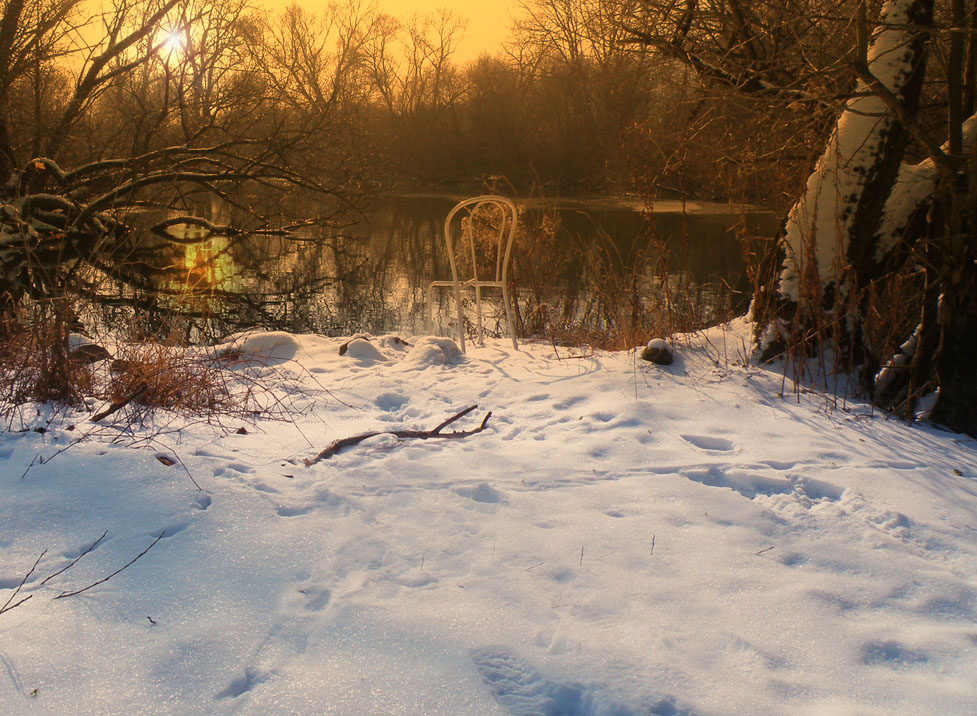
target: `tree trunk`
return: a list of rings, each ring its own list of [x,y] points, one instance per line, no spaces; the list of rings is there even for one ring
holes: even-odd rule
[[[953,430],[977,436],[977,299],[977,266],[975,262],[977,255],[971,250],[957,266],[948,291],[944,296],[940,309],[941,348],[937,356],[935,369],[939,379],[939,397],[930,416],[933,421],[945,425]]]
[[[927,57],[927,29],[933,21],[934,0],[888,0],[882,8],[881,28],[872,39],[865,64],[856,62],[860,79],[855,99],[848,103],[807,184],[806,191],[789,212],[781,242],[785,256],[775,290],[757,290],[752,309],[760,359],[803,348],[793,356],[803,359],[811,349],[833,348],[850,361],[841,367],[860,366],[862,381],[877,403],[911,419],[928,406],[918,403],[925,395],[937,394],[929,417],[954,430],[977,435],[977,240],[973,204],[977,170],[961,173],[961,155],[976,145],[977,117],[964,119],[959,107],[950,107],[948,141],[942,148],[931,145],[916,125]],[[894,354],[881,340],[873,344],[867,324],[881,312],[885,321],[898,313],[898,306],[869,302],[874,284],[895,280],[895,267],[911,264],[922,283],[917,327]],[[931,156],[915,165],[904,164],[905,150],[914,138]],[[956,51],[957,69],[963,77],[962,52]],[[949,101],[963,103],[959,86]]]
[[[883,6],[880,27],[872,39],[854,98],[847,103],[823,152],[807,182],[806,191],[788,213],[782,240],[785,257],[774,301],[755,300],[751,311],[757,327],[756,341],[763,360],[782,352],[786,344],[806,343],[807,334],[822,327],[811,325],[824,319],[826,310],[836,325],[860,333],[859,326],[845,325],[841,313],[879,271],[876,247],[880,238],[880,224],[910,139],[909,125],[915,121],[925,69],[926,37],[924,30],[932,21],[933,0],[889,0]],[[836,339],[838,346],[850,345]]]

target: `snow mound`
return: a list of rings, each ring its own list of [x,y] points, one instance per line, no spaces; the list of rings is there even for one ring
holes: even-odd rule
[[[421,368],[432,366],[455,365],[464,362],[465,357],[454,341],[450,339],[432,336],[427,336],[417,341],[404,358],[403,362],[407,367]]]
[[[248,334],[234,341],[227,349],[233,352],[240,353],[244,360],[258,362],[265,364],[275,364],[294,360],[301,350],[302,346],[297,336],[283,332],[262,332],[260,333]]]
[[[355,338],[346,344],[346,350],[344,354],[347,358],[357,361],[360,365],[371,366],[379,362],[386,362],[387,358],[382,352],[367,339],[363,338]]]
[[[619,703],[600,688],[571,682],[563,683],[548,678],[505,646],[474,649],[471,655],[477,670],[499,704],[515,716],[628,716],[639,713],[661,716],[678,716],[691,713],[675,707],[673,699],[667,698],[651,707],[640,712]]]

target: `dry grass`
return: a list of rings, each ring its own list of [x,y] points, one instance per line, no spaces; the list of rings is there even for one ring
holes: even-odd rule
[[[144,343],[122,343],[109,368],[107,378],[95,395],[114,404],[131,401],[148,408],[159,408],[190,415],[227,414],[238,412],[242,409],[241,398],[229,382],[225,365],[208,357],[195,354],[182,345],[152,340]]]
[[[140,420],[159,409],[187,416],[207,419],[228,416],[250,417],[262,411],[262,404],[272,404],[277,399],[263,400],[272,394],[259,372],[243,369],[232,361],[222,360],[206,349],[192,348],[176,336],[185,333],[176,326],[164,333],[164,338],[148,336],[134,326],[122,327],[121,336],[79,343],[77,318],[66,301],[51,301],[30,306],[7,318],[0,327],[0,415],[9,424],[18,407],[30,403],[53,403],[64,406],[77,407],[84,405],[87,397],[118,407],[127,406],[128,421]],[[280,405],[282,414],[290,412]]]
[[[521,224],[512,273],[513,295],[517,296],[517,328],[522,336],[541,339],[560,345],[584,346],[604,350],[627,350],[646,343],[649,339],[669,337],[677,333],[690,333],[732,318],[731,296],[723,290],[696,284],[689,280],[687,253],[679,246],[679,270],[673,273],[668,267],[676,263],[665,242],[656,237],[653,223],[649,223],[646,235],[639,237],[635,256],[623,256],[610,236],[599,234],[597,242],[587,242],[565,230],[561,225],[558,212],[543,212],[534,224]]]
[[[88,364],[71,359],[69,337],[75,317],[66,301],[41,302],[29,308],[21,308],[0,320],[0,405],[19,405],[29,402],[44,402],[53,401],[73,405],[79,403],[84,395],[90,394],[94,380],[93,372]]]

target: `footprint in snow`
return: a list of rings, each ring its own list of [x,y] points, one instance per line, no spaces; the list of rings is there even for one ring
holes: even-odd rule
[[[331,597],[331,591],[327,588],[311,586],[297,590],[306,598],[302,608],[308,611],[321,611],[329,604]]]
[[[735,449],[735,445],[730,441],[726,439],[713,436],[691,435],[681,435],[681,437],[694,446],[702,450],[727,452]]]
[[[640,716],[693,716],[691,711],[676,707],[674,698],[669,697],[648,708],[636,709],[619,703],[599,687],[590,687],[575,683],[563,683],[549,678],[505,647],[484,647],[473,651],[471,656],[475,666],[497,702],[515,716]]]
[[[504,495],[487,483],[483,482],[475,486],[467,487],[463,487],[456,489],[456,493],[463,497],[468,498],[476,502],[492,504],[499,504],[505,501]]]
[[[155,530],[149,534],[157,538],[162,532],[163,534],[162,539],[168,539],[185,530],[190,526],[190,522],[178,522],[180,523],[175,523],[158,530]]]
[[[435,588],[439,585],[439,580],[431,574],[425,573],[415,573],[401,576],[397,580],[401,585],[412,589]]]
[[[935,596],[922,604],[918,611],[925,616],[944,619],[961,619],[973,621],[977,613],[977,592],[967,589],[961,589],[951,593]]]
[[[828,483],[818,480],[803,478],[789,478],[759,474],[751,471],[731,470],[715,465],[707,468],[693,468],[680,471],[683,476],[690,480],[706,486],[730,489],[749,499],[765,496],[784,495],[793,495],[801,505],[809,508],[818,503],[825,502],[836,502],[842,498],[844,491]]]
[[[249,667],[245,669],[244,675],[237,679],[233,680],[229,686],[215,695],[218,700],[238,698],[269,678],[270,675]]]
[[[80,558],[83,553],[91,553],[98,549],[109,541],[112,538],[104,536],[93,543],[91,542],[88,543],[73,549],[62,552],[63,557],[70,560],[73,559]],[[0,580],[0,588],[2,588],[3,584],[2,580]]]
[[[501,436],[501,439],[505,441],[509,441],[514,439],[520,435],[523,431],[523,428],[517,426],[511,430]]]
[[[373,402],[379,409],[389,412],[394,412],[399,410],[409,403],[410,398],[400,393],[389,392],[378,395]]]
[[[680,473],[689,480],[711,487],[718,487],[732,490],[743,496],[751,499],[761,495],[790,494],[795,488],[790,480],[777,477],[770,477],[739,471],[729,471],[719,466],[712,466],[708,468],[696,468],[684,470]]]
[[[216,452],[203,448],[198,448],[191,453],[195,456],[211,458],[231,461],[233,459],[233,455],[226,453]]]
[[[213,472],[214,477],[224,476],[225,475],[233,477],[253,472],[253,468],[242,463],[231,462],[219,467],[215,468]]]
[[[803,554],[793,552],[782,556],[778,561],[785,566],[790,567],[800,567],[808,563],[809,559]]]
[[[587,398],[580,396],[571,396],[563,400],[552,405],[553,410],[558,411],[564,410],[585,401]]]
[[[862,662],[867,665],[880,665],[895,668],[903,668],[923,665],[929,662],[930,658],[927,654],[911,649],[896,641],[888,641],[882,642],[876,641],[865,644],[862,649]]]
[[[293,507],[283,506],[279,506],[276,511],[278,516],[288,518],[302,516],[308,514],[312,511],[312,508],[307,506],[297,506]]]

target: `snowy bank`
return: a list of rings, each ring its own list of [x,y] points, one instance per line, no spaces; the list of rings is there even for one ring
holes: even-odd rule
[[[283,421],[183,426],[163,414],[135,435],[154,438],[139,450],[92,437],[56,454],[88,429],[80,416],[59,419],[40,432],[0,434],[0,606],[12,595],[42,550],[48,550],[15,599],[32,598],[0,616],[0,712],[7,714],[205,714],[569,716],[784,714],[972,714],[977,698],[977,448],[969,438],[886,419],[865,405],[812,392],[781,398],[778,368],[743,367],[735,361],[744,325],[677,345],[671,366],[651,365],[626,352],[571,357],[540,344],[512,349],[504,340],[457,355],[446,340],[339,339],[281,334],[244,337],[232,344],[282,382],[279,391],[302,416],[294,425]],[[471,429],[491,410],[485,431],[460,440],[409,440],[382,433],[308,468],[302,462],[337,439],[365,432],[430,428],[476,402],[480,408],[451,429]],[[127,569],[81,595],[54,599],[113,573],[162,535],[161,541]],[[107,537],[63,574],[41,582],[84,552],[107,529]]]

